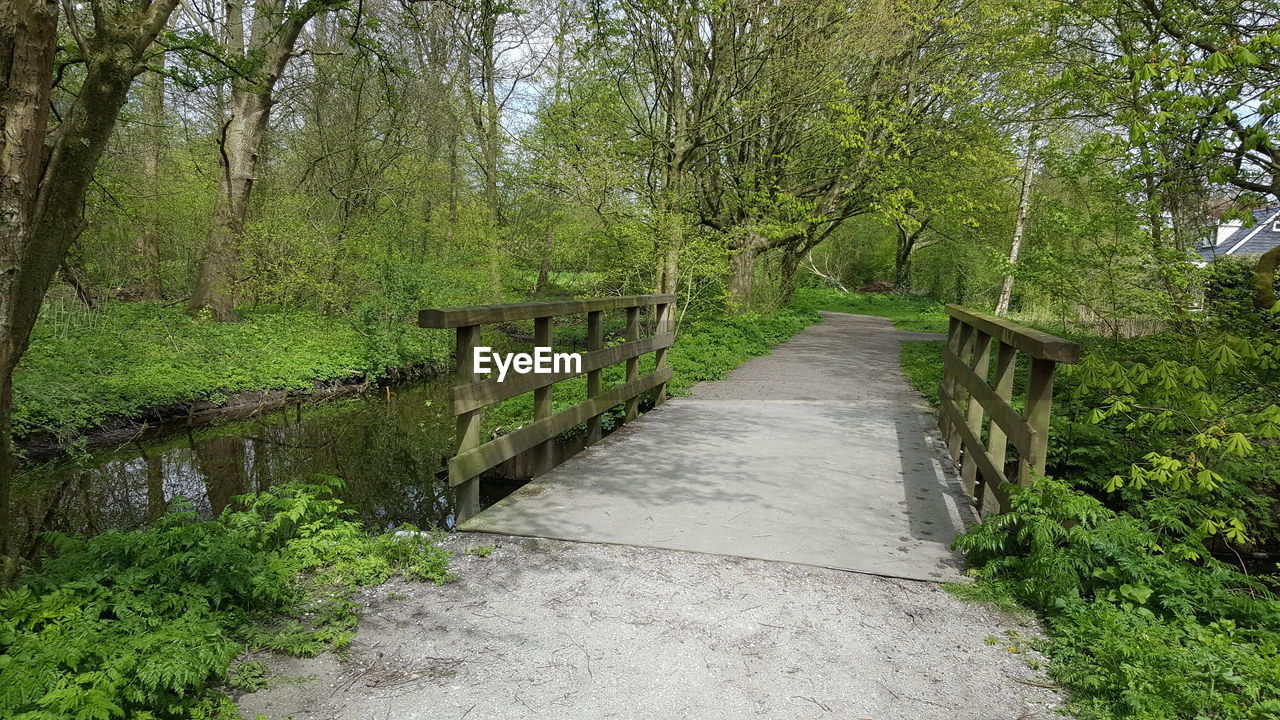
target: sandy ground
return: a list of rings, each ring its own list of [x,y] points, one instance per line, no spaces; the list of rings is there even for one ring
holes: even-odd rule
[[[1000,612],[956,600],[935,584],[774,562],[656,549],[462,533],[449,538],[459,579],[443,587],[395,582],[367,591],[361,598],[368,610],[350,648],[311,659],[263,657],[273,671],[272,688],[237,698],[246,717],[382,720],[405,718],[457,719],[520,718],[837,718],[884,720],[987,720],[1052,718],[1059,699],[1038,669],[1045,659],[1027,647],[1036,629]],[[467,547],[495,545],[488,558],[462,554]]]

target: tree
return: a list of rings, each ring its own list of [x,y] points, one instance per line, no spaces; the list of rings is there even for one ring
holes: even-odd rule
[[[241,0],[229,0],[225,6],[224,42],[228,65],[232,70],[229,107],[218,134],[219,190],[213,214],[213,221],[198,264],[194,288],[188,306],[192,312],[207,310],[215,320],[224,322],[238,320],[235,310],[235,274],[239,249],[272,109],[275,86],[295,52],[295,45],[304,26],[316,15],[342,4],[340,0],[255,0],[248,18]]]
[[[0,9],[0,193],[0,473],[0,554],[8,556],[10,484],[14,468],[11,427],[12,375],[27,346],[45,294],[55,272],[84,228],[83,209],[86,193],[134,79],[147,69],[147,60],[154,55],[153,42],[169,20],[178,0],[89,0],[77,10],[67,3],[66,26],[70,45],[59,45],[59,4],[50,0],[9,0]],[[79,84],[50,127],[51,110],[75,78]]]
[[[1215,184],[1228,184],[1244,192],[1280,200],[1280,45],[1274,37],[1280,11],[1275,3],[1233,0],[1109,0],[1100,3],[1073,2],[1062,5],[1061,14],[1078,29],[1076,37],[1093,52],[1091,62],[1072,73],[1082,104],[1124,124],[1141,163],[1135,170],[1145,178],[1150,205],[1149,226],[1156,243],[1172,221],[1172,247],[1185,256],[1196,229],[1208,219],[1185,212]],[[1262,277],[1280,258],[1261,258],[1255,272],[1255,283],[1266,285]],[[1255,294],[1254,303],[1266,303],[1266,292]]]
[[[1006,272],[995,310],[995,315],[1002,315],[1008,312],[1010,305],[1014,280],[1013,269],[1017,264],[1024,235],[1035,172],[1035,155],[1037,139],[1037,128],[1033,125],[1028,136],[1018,204],[1012,240],[1009,253],[1009,261],[1010,269]]]
[[[165,80],[162,72],[164,59],[162,54],[154,62],[159,66],[144,75],[143,87],[144,145],[142,162],[143,190],[147,199],[145,206],[149,210],[136,236],[135,252],[141,269],[141,282],[142,298],[150,300],[159,299],[163,293],[163,283],[160,271],[160,259],[158,243],[158,221],[155,210],[160,192],[159,171],[164,150],[165,134]]]

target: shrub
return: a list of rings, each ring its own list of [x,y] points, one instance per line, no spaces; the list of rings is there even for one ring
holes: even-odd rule
[[[322,478],[318,484],[294,484],[240,499],[243,510],[229,510],[215,521],[201,521],[190,511],[174,511],[146,530],[108,531],[87,540],[63,534],[50,537],[55,553],[38,572],[29,573],[0,596],[0,715],[21,720],[88,719],[121,717],[156,718],[233,717],[235,707],[212,688],[228,676],[228,664],[249,645],[308,655],[349,642],[358,616],[350,595],[357,586],[382,582],[395,574],[438,583],[448,581],[448,553],[420,534],[371,536],[345,517],[348,511],[334,495],[341,483],[335,478]],[[243,685],[252,673],[240,672],[232,681]]]
[[[989,595],[1009,597],[1045,616],[1050,636],[1042,648],[1052,656],[1051,676],[1072,691],[1070,711],[1083,720],[1100,719],[1165,720],[1171,718],[1262,719],[1280,714],[1280,604],[1262,583],[1211,558],[1192,564],[1163,545],[1165,537],[1136,516],[1111,510],[1060,480],[1041,479],[1025,490],[1013,492],[1009,513],[989,517],[955,544],[967,553]]]

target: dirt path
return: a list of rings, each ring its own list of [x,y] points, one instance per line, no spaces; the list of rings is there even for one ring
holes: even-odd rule
[[[1053,718],[1056,697],[1034,665],[1044,660],[1025,646],[1033,629],[995,611],[958,601],[934,584],[771,562],[654,549],[464,534],[448,540],[457,548],[492,543],[497,549],[487,558],[458,554],[459,581],[443,587],[391,583],[367,594],[368,611],[350,650],[309,660],[271,657],[275,688],[238,698],[246,717],[360,720],[389,719],[592,718],[826,718],[890,720],[1001,720]]]

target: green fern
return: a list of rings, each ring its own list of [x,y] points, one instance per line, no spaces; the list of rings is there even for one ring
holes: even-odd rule
[[[334,494],[342,485],[336,478],[319,478],[315,484],[288,485],[238,500],[241,510],[228,511],[215,521],[201,521],[187,509],[168,515],[147,530],[107,532],[88,540],[59,534],[48,538],[55,551],[40,571],[20,578],[16,586],[0,594],[0,716],[36,720],[71,718],[236,718],[234,705],[220,698],[215,688],[222,680],[243,689],[244,674],[228,677],[228,665],[249,646],[308,656],[351,642],[360,609],[348,596],[356,587],[383,582],[394,575],[440,583],[449,581],[449,552],[437,547],[434,536],[412,534],[369,536]]]

